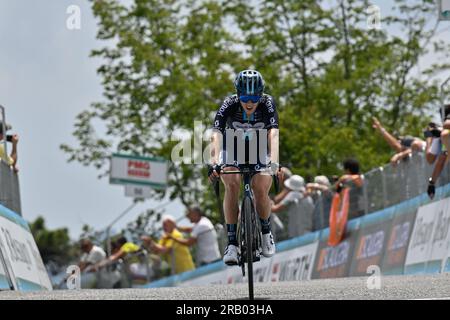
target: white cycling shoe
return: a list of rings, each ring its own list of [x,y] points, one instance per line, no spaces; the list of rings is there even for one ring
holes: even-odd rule
[[[266,234],[262,234],[262,252],[263,256],[267,258],[271,257],[275,254],[276,250],[275,245],[272,234],[271,232],[270,232]]]
[[[228,244],[225,250],[223,258],[223,262],[227,265],[231,266],[239,264],[238,263],[238,247],[232,244]]]

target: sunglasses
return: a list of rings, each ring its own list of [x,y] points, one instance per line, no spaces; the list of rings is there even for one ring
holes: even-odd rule
[[[240,101],[242,101],[244,103],[248,103],[250,100],[253,103],[258,103],[260,101],[261,97],[262,96],[248,95],[244,95],[239,97]]]

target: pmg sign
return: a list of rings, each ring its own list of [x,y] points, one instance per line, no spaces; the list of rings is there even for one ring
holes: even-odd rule
[[[446,21],[450,21],[450,0],[440,0],[439,3],[439,20],[443,21],[448,20]]]
[[[167,184],[167,161],[159,159],[117,154],[113,154],[111,158],[110,177],[110,183],[115,184],[123,184],[146,185],[156,189],[164,189]]]

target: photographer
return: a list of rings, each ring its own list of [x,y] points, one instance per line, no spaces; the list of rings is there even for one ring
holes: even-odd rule
[[[6,132],[11,129],[11,126],[7,124],[1,123],[0,124],[0,159],[6,163],[13,168],[14,172],[18,172],[17,165],[16,167],[18,157],[17,156],[17,146],[19,139],[18,135],[14,134],[15,135],[7,135],[6,137],[6,141],[11,143],[12,145],[12,150],[9,157],[8,157],[5,151],[4,131],[4,127]]]
[[[397,139],[388,132],[381,124],[377,118],[373,117],[373,128],[377,130],[382,136],[385,140],[397,153],[393,155],[390,161],[395,166],[400,160],[405,158],[410,155],[413,151],[422,152],[426,150],[426,142],[420,139],[415,137],[409,136],[400,137]]]
[[[440,108],[440,113],[443,124],[442,128],[436,124],[431,122],[425,130],[424,134],[427,143],[426,148],[426,158],[428,163],[432,164],[436,162],[431,176],[428,180],[427,192],[430,198],[433,199],[435,194],[435,184],[445,165],[448,157],[448,152],[450,145],[450,103]]]

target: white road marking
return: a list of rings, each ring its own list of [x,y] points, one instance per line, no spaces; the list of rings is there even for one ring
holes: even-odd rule
[[[450,300],[450,297],[440,297],[438,298],[427,298],[415,299],[411,299],[414,300]]]

